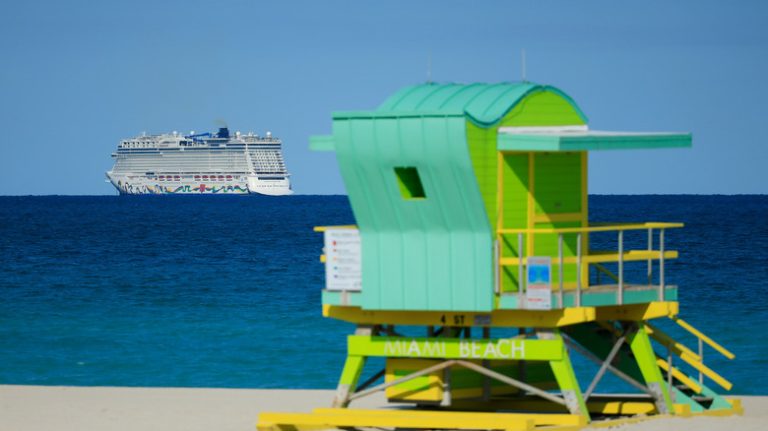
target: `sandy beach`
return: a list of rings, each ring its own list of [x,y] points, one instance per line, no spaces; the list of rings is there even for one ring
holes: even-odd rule
[[[155,431],[195,431],[200,430],[237,431],[254,430],[257,414],[263,411],[308,412],[313,408],[328,406],[333,395],[331,390],[279,390],[233,389],[91,387],[61,387],[0,385],[0,431],[39,431],[55,429],[59,431],[107,430],[112,431]],[[625,425],[618,428],[634,431],[690,430],[711,431],[764,430],[768,424],[768,396],[741,397],[746,414],[742,416],[719,417],[665,418]],[[382,397],[359,401],[354,407],[375,408],[385,404]]]

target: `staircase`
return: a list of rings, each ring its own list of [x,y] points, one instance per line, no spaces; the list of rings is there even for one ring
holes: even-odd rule
[[[728,401],[705,384],[705,377],[710,381],[728,392],[733,387],[732,383],[708,367],[704,362],[704,345],[707,345],[729,360],[736,358],[734,354],[680,318],[674,317],[670,319],[698,339],[698,350],[694,351],[665,333],[657,327],[647,322],[644,323],[646,330],[654,341],[666,352],[665,356],[657,354],[657,362],[665,377],[671,390],[671,395],[675,403],[688,405],[692,412],[701,412],[708,410],[728,409],[732,407]],[[680,369],[681,364],[685,364],[697,372],[698,376],[693,376]]]
[[[573,347],[601,366],[601,371],[608,370],[627,383],[651,396],[659,409],[664,408],[663,397],[656,388],[647,383],[628,342],[641,327],[650,338],[658,367],[672,403],[689,407],[692,413],[714,410],[733,409],[732,404],[707,385],[718,386],[726,391],[732,388],[732,383],[709,367],[704,362],[704,346],[708,346],[728,359],[734,359],[734,354],[688,323],[676,317],[671,317],[674,322],[697,339],[698,343],[696,352],[647,321],[633,322],[605,321],[567,327],[563,329]],[[600,378],[599,372],[586,392],[587,399]]]

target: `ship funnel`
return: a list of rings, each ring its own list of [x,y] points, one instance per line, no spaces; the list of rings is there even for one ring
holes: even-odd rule
[[[218,132],[217,135],[218,138],[228,138],[230,137],[229,130],[227,127],[221,127]]]

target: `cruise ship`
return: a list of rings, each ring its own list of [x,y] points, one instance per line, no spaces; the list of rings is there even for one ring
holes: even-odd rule
[[[111,155],[117,160],[111,171],[106,172],[107,178],[121,194],[241,194],[253,193],[276,196],[292,194],[289,174],[285,166],[282,153],[282,141],[268,133],[263,137],[253,133],[243,134],[237,132],[232,135],[227,127],[222,127],[215,133],[191,133],[186,135],[175,132],[157,135],[142,135],[120,141],[116,152]]]

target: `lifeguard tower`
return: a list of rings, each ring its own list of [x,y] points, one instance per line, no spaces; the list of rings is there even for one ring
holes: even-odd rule
[[[324,316],[354,323],[358,329],[348,337],[348,354],[331,407],[304,414],[266,413],[260,416],[258,428],[368,426],[402,428],[525,429],[548,426],[580,426],[597,417],[648,415],[728,414],[741,411],[738,401],[724,398],[713,389],[731,390],[731,383],[704,364],[705,345],[732,360],[734,355],[678,317],[678,287],[666,281],[665,263],[679,255],[666,247],[665,234],[680,223],[643,222],[599,224],[589,223],[587,179],[589,151],[690,147],[691,134],[606,132],[589,130],[587,118],[571,98],[555,87],[526,83],[488,84],[428,84],[406,87],[389,98],[376,111],[334,113],[332,136],[312,137],[311,148],[336,153],[357,225],[316,228],[325,235],[326,285],[322,295]],[[406,408],[379,410],[355,410],[353,401],[383,390],[388,400]],[[692,334],[694,349],[675,340],[653,323],[653,319],[670,319]],[[598,394],[595,390],[608,372],[636,390],[636,394]],[[367,358],[385,357],[385,367],[366,381],[360,381]],[[573,367],[576,355],[596,364],[596,372],[586,378]],[[610,247],[595,247],[596,238]]]

